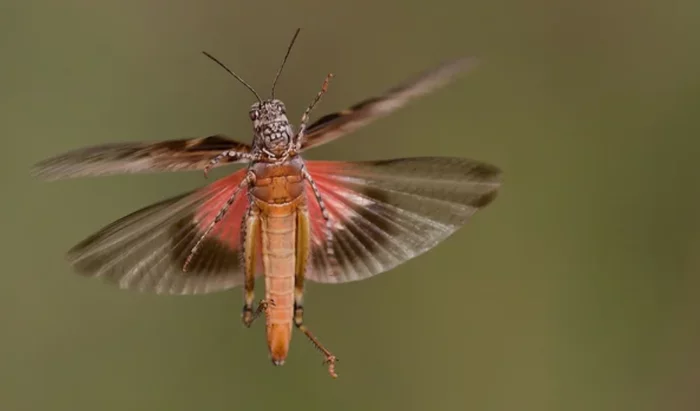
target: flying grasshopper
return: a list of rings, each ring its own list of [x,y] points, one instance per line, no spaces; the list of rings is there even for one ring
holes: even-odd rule
[[[72,248],[67,255],[75,270],[84,275],[106,279],[122,288],[166,294],[202,294],[244,286],[243,324],[248,327],[263,313],[265,317],[269,355],[274,365],[282,365],[288,354],[293,326],[301,330],[322,354],[333,378],[337,358],[312,334],[303,321],[305,280],[323,283],[341,283],[362,280],[391,269],[431,249],[466,223],[473,213],[492,202],[500,186],[500,172],[497,167],[469,159],[449,157],[420,157],[358,162],[304,161],[301,152],[342,137],[400,108],[416,98],[444,86],[473,66],[474,60],[466,58],[449,61],[377,97],[367,99],[343,111],[326,115],[308,126],[310,114],[327,89],[331,73],[303,115],[296,131],[287,118],[285,105],[275,97],[275,87],[300,30],[296,31],[273,82],[270,97],[264,100],[250,85],[210,54],[206,54],[253,93],[256,99],[248,111],[253,130],[252,145],[219,136],[154,142],[106,144],[74,150],[40,162],[35,167],[34,174],[47,180],[141,172],[203,170],[205,175],[213,168],[240,162],[248,165],[209,185],[144,208],[110,224]],[[262,273],[265,279],[265,297],[255,306],[254,288],[256,277]]]

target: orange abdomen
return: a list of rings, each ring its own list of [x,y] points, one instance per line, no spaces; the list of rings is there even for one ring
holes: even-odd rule
[[[266,321],[267,337],[269,350],[272,361],[279,366],[286,360],[292,333],[294,304],[294,293],[296,250],[296,208],[288,204],[277,206],[268,206],[261,219],[262,254],[265,279],[265,288],[266,300],[275,302],[268,306]]]

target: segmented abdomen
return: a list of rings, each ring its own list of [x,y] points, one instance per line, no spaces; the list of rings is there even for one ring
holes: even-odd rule
[[[268,345],[273,362],[282,364],[287,355],[292,331],[294,303],[294,293],[296,250],[296,210],[292,207],[286,206],[270,206],[267,213],[262,216],[261,227],[263,267],[264,267],[266,300],[275,302],[268,306],[266,318]]]

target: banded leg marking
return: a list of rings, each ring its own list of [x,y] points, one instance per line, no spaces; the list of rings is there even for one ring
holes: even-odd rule
[[[331,275],[336,275],[337,273],[336,267],[338,266],[338,262],[334,252],[333,245],[332,224],[329,213],[321,194],[312,177],[304,167],[302,170],[302,175],[310,184],[316,200],[318,204],[325,222],[325,230],[326,252],[329,262],[329,266],[331,270]]]
[[[298,132],[294,138],[294,146],[296,151],[300,150],[306,130],[308,126],[309,116],[312,110],[315,106],[320,100],[323,95],[327,92],[328,86],[331,78],[333,78],[333,74],[329,73],[325,79],[322,86],[321,90],[319,91],[314,99],[305,111],[302,117],[300,127]]]
[[[203,171],[206,179],[210,170],[218,164],[225,158],[229,158],[229,161],[235,161],[243,159],[250,161],[254,161],[258,159],[258,157],[252,154],[233,150],[228,150],[221,153],[212,159],[205,167]]]

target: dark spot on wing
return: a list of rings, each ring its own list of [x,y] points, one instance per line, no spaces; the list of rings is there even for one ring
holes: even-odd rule
[[[186,139],[166,141],[156,144],[155,150],[161,149],[170,150],[176,152],[187,152],[210,151],[225,151],[234,148],[242,148],[247,147],[247,144],[237,142],[218,135],[216,135],[198,139]]]
[[[354,105],[350,107],[350,111],[358,111],[367,106],[374,103],[381,101],[385,99],[384,97],[374,97],[365,100]]]
[[[339,112],[335,113],[327,114],[319,119],[308,127],[308,133],[309,133],[316,128],[326,124],[344,115]]]

